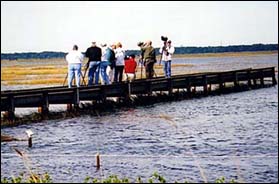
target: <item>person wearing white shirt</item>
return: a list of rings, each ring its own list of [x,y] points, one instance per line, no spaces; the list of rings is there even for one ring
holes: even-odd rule
[[[166,78],[170,78],[171,76],[171,65],[172,55],[173,55],[175,50],[173,46],[171,46],[171,40],[168,40],[168,41],[164,43],[164,46],[160,48],[159,52],[162,53],[162,59],[161,59],[163,62],[164,73]]]
[[[101,44],[102,48],[102,55],[100,65],[100,72],[102,80],[102,84],[106,84],[104,85],[110,84],[110,81],[108,76],[106,72],[108,65],[109,67],[110,62],[109,61],[110,53],[109,46],[108,48],[107,44]]]
[[[75,78],[77,87],[80,87],[80,80],[82,73],[81,75],[81,70],[82,62],[84,58],[83,54],[79,51],[78,52],[78,47],[79,46],[75,45],[73,46],[73,50],[69,52],[66,56],[66,60],[68,63],[68,87],[71,88],[72,86],[72,82],[75,76]]]
[[[114,79],[114,82],[122,82],[124,66],[125,51],[122,47],[122,45],[119,41],[119,43],[117,43],[115,53],[116,63]]]

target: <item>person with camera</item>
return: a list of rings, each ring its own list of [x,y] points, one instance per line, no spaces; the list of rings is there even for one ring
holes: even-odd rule
[[[144,44],[143,42],[139,42],[138,45],[141,49],[141,54],[146,73],[146,78],[148,79],[153,78],[155,72],[154,71],[154,65],[156,61],[156,54],[155,50],[152,46],[152,42],[149,40]]]
[[[163,61],[163,64],[164,74],[166,78],[170,78],[171,76],[171,65],[172,55],[173,55],[175,50],[173,46],[171,44],[171,40],[167,40],[162,38],[163,42],[164,40],[164,45],[160,48],[159,52],[162,54],[161,61]]]

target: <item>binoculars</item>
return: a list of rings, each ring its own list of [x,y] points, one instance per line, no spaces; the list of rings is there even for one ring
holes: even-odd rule
[[[138,41],[137,46],[142,47],[140,46],[144,45],[144,42],[139,42]]]
[[[165,42],[168,40],[168,37],[164,36],[161,36],[161,40]]]

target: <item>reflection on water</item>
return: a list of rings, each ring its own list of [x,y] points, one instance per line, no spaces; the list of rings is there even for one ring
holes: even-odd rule
[[[1,178],[18,174],[27,171],[22,161],[13,150],[13,146],[25,152],[28,156],[34,170],[41,173],[48,172],[55,182],[82,182],[88,176],[101,178],[114,174],[131,178],[136,178],[140,176],[144,179],[150,177],[154,171],[164,176],[168,182],[181,181],[204,182],[201,171],[208,182],[214,182],[216,178],[224,176],[228,179],[233,179],[246,182],[278,182],[278,86],[274,87],[266,88],[238,93],[195,99],[156,104],[148,106],[133,108],[123,108],[112,114],[99,117],[84,116],[65,120],[53,120],[10,128],[1,129],[1,132],[18,137],[26,137],[25,130],[30,129],[34,132],[33,147],[27,149],[27,142],[15,142],[1,143]],[[206,63],[203,59],[183,60],[176,60],[176,62],[189,63],[196,63],[191,70],[197,68],[201,70],[226,70],[269,65],[278,67],[278,54],[266,58],[261,56],[257,57],[238,57],[228,59],[222,58],[207,58]],[[99,152],[101,156],[101,169],[97,172],[95,156]]]

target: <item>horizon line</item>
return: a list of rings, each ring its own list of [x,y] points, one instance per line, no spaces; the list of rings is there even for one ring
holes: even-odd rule
[[[244,46],[261,45],[278,45],[278,43],[254,43],[252,44],[245,44],[231,45],[227,45],[211,46],[182,46],[184,45],[179,46],[175,46],[175,48],[195,47],[199,48],[212,47],[222,47],[239,46]],[[6,52],[2,53],[2,51],[1,50],[1,54],[9,54],[24,53],[35,53],[52,52],[60,52],[67,53],[69,52],[59,51],[55,51],[45,50],[43,51],[27,51],[17,52],[19,51],[13,52]],[[132,51],[139,50],[141,49],[126,49],[126,51]],[[156,49],[161,48],[159,47],[153,47]],[[101,47],[100,45],[99,47]]]

